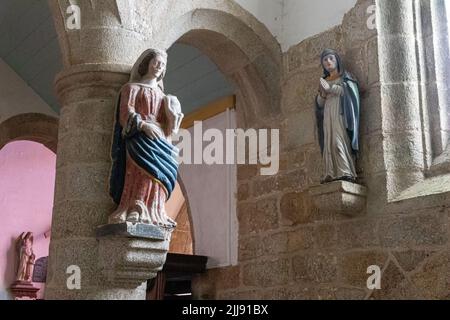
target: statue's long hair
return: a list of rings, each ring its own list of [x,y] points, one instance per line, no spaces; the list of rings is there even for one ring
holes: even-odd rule
[[[164,88],[163,84],[163,80],[165,76],[167,68],[167,60],[168,56],[166,51],[155,49],[149,49],[143,52],[133,67],[130,78],[130,83],[139,83],[141,80],[148,72],[149,63],[156,57],[159,56],[163,58],[166,62],[166,66],[160,77],[157,79],[159,87],[163,90]]]

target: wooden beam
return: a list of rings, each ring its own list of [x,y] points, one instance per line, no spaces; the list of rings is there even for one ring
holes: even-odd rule
[[[195,121],[203,121],[213,117],[224,112],[228,109],[234,109],[236,104],[236,97],[233,95],[219,99],[185,116],[181,125],[182,129],[187,129],[193,126]]]

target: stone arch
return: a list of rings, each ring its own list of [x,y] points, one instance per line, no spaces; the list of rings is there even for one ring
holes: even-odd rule
[[[280,46],[276,40],[265,27],[246,11],[242,9],[239,16],[224,11],[212,9],[196,9],[175,18],[164,27],[170,29],[166,32],[155,32],[156,37],[154,41],[166,50],[177,41],[186,44],[194,46],[205,54],[216,64],[223,74],[231,80],[237,86],[238,126],[247,127],[267,125],[272,119],[280,114],[282,66],[282,55]]]
[[[43,144],[45,146],[56,154],[57,149],[58,131],[58,119],[44,114],[34,113],[28,113],[26,114],[20,114],[8,119],[0,124],[0,149],[4,147],[8,143],[19,140],[28,140]]]

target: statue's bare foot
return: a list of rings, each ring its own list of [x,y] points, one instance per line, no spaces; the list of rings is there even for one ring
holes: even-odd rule
[[[167,228],[172,229],[176,228],[177,224],[173,219],[166,215],[163,220],[163,223],[159,224],[162,226]]]
[[[139,216],[139,222],[145,224],[151,224],[151,221],[148,209],[145,204],[144,202],[140,201],[136,201],[135,207],[136,205],[136,211],[138,212]]]
[[[126,221],[126,211],[122,209],[118,209],[117,211],[110,215],[109,219],[108,220],[109,224],[118,224],[125,223]]]
[[[129,222],[134,223],[138,223],[140,219],[139,218],[140,216],[138,212],[136,211],[131,211],[133,212],[129,213],[126,220]]]

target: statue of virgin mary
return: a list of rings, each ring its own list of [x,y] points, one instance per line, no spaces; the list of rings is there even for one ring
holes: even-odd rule
[[[322,179],[322,183],[327,183],[341,180],[351,182],[356,182],[357,175],[355,167],[355,160],[359,150],[360,99],[359,89],[357,81],[350,73],[345,70],[340,57],[338,53],[331,49],[325,49],[321,56],[321,62],[324,72],[323,76],[319,82],[319,93],[316,99],[316,111],[319,140],[322,153],[325,170]]]
[[[157,225],[173,229],[177,224],[165,213],[165,204],[176,186],[178,165],[177,159],[178,151],[172,144],[172,135],[178,132],[183,118],[180,103],[176,97],[164,94],[162,82],[165,74],[167,62],[167,53],[159,50],[149,49],[142,54],[133,68],[129,82],[121,88],[117,106],[113,142],[111,151],[112,163],[110,182],[110,195],[119,208],[109,216],[109,223],[118,224],[127,222]]]

